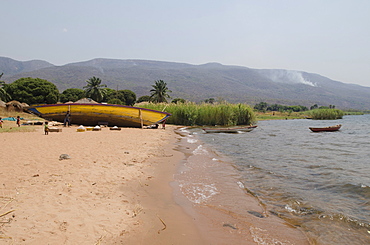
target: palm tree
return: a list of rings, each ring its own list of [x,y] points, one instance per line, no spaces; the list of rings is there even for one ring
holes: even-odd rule
[[[172,92],[172,91],[168,89],[167,84],[162,80],[157,80],[159,81],[155,81],[155,84],[151,86],[154,88],[150,90],[151,94],[150,98],[152,99],[150,100],[156,103],[167,102],[166,97],[169,98],[171,97],[167,94],[170,92]]]
[[[98,102],[101,102],[106,94],[106,90],[105,87],[108,87],[104,84],[101,84],[101,79],[93,76],[93,77],[86,81],[87,83],[87,85],[83,87],[85,91],[87,97],[88,97]]]
[[[11,99],[11,97],[6,91],[3,87],[4,87],[5,83],[4,81],[0,81],[0,100],[2,100],[6,102],[10,101]],[[0,80],[1,78],[2,77],[4,73],[3,73],[1,74],[0,75]]]

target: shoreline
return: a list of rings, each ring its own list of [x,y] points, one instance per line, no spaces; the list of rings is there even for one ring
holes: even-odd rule
[[[202,166],[207,172],[210,166],[199,164],[210,160],[192,152],[200,146],[188,141],[189,135],[175,132],[179,127],[167,124],[166,130],[124,128],[120,131],[110,131],[107,127],[98,132],[76,132],[77,127],[62,128],[62,132],[54,132],[44,135],[42,126],[33,126],[38,129],[34,132],[0,133],[1,150],[0,157],[9,161],[2,161],[0,173],[0,214],[12,211],[0,217],[0,244],[38,244],[42,243],[65,244],[150,244],[243,244],[257,244],[257,237],[251,234],[251,227],[278,232],[287,237],[278,241],[291,241],[295,244],[307,244],[299,230],[288,226],[278,218],[270,216],[262,219],[252,215],[243,216],[243,220],[233,216],[233,206],[240,203],[232,202],[225,205],[221,195],[215,195],[204,205],[191,202],[188,195],[184,196],[184,185],[182,173],[188,174],[189,167]],[[248,202],[248,209],[262,212],[254,197],[248,197],[231,182],[230,188],[224,189],[218,186],[219,193],[230,192],[242,197],[241,202]],[[60,154],[69,154],[71,159],[59,160]],[[220,166],[224,168],[224,162],[220,162]]]
[[[238,181],[240,177],[229,159],[205,145],[196,134],[193,134],[184,127],[179,133],[182,137],[177,149],[185,155],[185,159],[182,161],[175,178],[177,182],[175,186],[175,199],[177,200],[187,197],[188,203],[181,203],[187,213],[194,218],[194,223],[203,234],[208,234],[204,238],[207,244],[311,244],[306,236],[299,228],[295,227],[278,217],[270,213],[262,203],[255,197],[246,191],[245,187]],[[180,192],[180,199],[176,194]],[[181,186],[177,190],[176,186]]]

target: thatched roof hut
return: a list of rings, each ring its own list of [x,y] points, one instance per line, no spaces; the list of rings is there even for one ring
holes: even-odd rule
[[[6,107],[6,103],[4,101],[0,100],[0,107],[4,107],[5,108]]]
[[[14,101],[7,102],[6,105],[6,109],[9,111],[15,111],[22,112],[23,110],[24,105],[18,101],[12,100]]]

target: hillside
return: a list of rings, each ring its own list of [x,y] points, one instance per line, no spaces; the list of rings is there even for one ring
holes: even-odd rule
[[[34,71],[40,69],[55,66],[45,61],[38,60],[26,61],[25,62],[19,61],[4,57],[0,57],[0,74],[3,73],[8,76],[21,73],[26,72]]]
[[[0,73],[4,72],[3,81],[12,82],[22,77],[36,77],[45,79],[57,85],[61,92],[68,88],[81,88],[86,85],[86,80],[93,76],[99,77],[109,87],[113,89],[129,89],[136,93],[138,97],[144,95],[149,95],[149,91],[156,80],[163,80],[167,83],[173,98],[181,98],[198,102],[208,98],[224,99],[230,102],[241,102],[253,105],[262,101],[269,103],[275,103],[289,105],[304,105],[309,107],[314,104],[323,105],[334,105],[338,108],[345,109],[353,109],[370,110],[370,88],[357,85],[341,83],[316,74],[297,71],[270,69],[253,69],[245,67],[224,65],[216,63],[211,63],[200,65],[194,65],[182,63],[156,61],[138,60],[94,59],[89,61],[73,63],[62,66],[55,66],[49,63],[41,61],[35,61],[21,62],[24,68],[18,72],[8,66],[3,66],[5,58],[0,57]]]

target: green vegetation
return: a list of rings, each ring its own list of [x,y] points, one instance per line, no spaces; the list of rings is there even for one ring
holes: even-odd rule
[[[4,88],[5,84],[5,82],[0,80],[0,96],[0,100],[2,100],[6,102],[10,101],[11,99],[10,95],[8,94]],[[0,78],[1,80],[1,76],[2,77],[4,73],[3,73],[1,75],[0,73]]]
[[[110,104],[114,104],[127,105],[131,106],[135,104],[136,100],[136,94],[130,90],[115,90],[108,88],[106,88],[106,94],[104,98],[104,101],[106,101]]]
[[[341,110],[335,109],[335,105],[324,106],[320,106],[320,107],[316,104],[310,107],[310,110],[308,111],[307,107],[298,105],[299,106],[287,106],[276,104],[270,105],[265,102],[261,102],[253,107],[258,112],[257,116],[258,120],[278,119],[282,119],[309,118],[320,120],[328,119],[331,120],[337,119],[341,119],[345,113]],[[270,113],[265,113],[269,111]]]
[[[180,98],[176,98],[172,100],[171,103],[176,103],[174,104],[181,103],[185,103],[186,102],[185,99]]]
[[[292,111],[286,112],[260,112],[256,111],[256,117],[258,121],[265,120],[278,120],[297,119],[306,119],[308,116],[302,112],[290,112]]]
[[[151,86],[154,88],[150,90],[151,94],[151,96],[150,97],[152,102],[157,103],[167,102],[167,99],[165,98],[169,98],[171,97],[167,94],[170,92],[172,92],[172,91],[168,89],[167,84],[162,80],[157,80],[159,81],[155,81],[155,84]]]
[[[211,104],[215,103],[216,100],[214,98],[210,98],[203,101],[206,103],[210,103]]]
[[[13,100],[15,100],[29,104],[52,104],[57,102],[59,98],[59,92],[56,86],[52,83],[48,81],[38,78],[34,78],[29,77],[23,78],[17,80],[10,84],[7,84],[3,87]]]
[[[123,94],[123,96],[125,100],[125,105],[133,106],[135,104],[136,100],[136,95],[133,91],[129,90],[118,90],[119,93]]]
[[[139,97],[136,102],[137,103],[146,102],[150,102],[150,96],[149,95],[146,95]]]
[[[255,115],[252,109],[246,104],[239,104],[221,103],[211,104],[207,103],[197,104],[189,102],[176,104],[174,103],[169,104],[161,103],[150,103],[139,105],[142,107],[155,110],[168,112],[173,115],[166,121],[171,124],[188,126],[215,125],[231,126],[238,125],[247,125],[255,123],[256,121]]]
[[[60,102],[64,103],[67,102],[71,101],[74,102],[79,100],[85,97],[85,91],[81,89],[75,88],[71,88],[63,91],[60,96]]]
[[[344,111],[344,114],[347,115],[363,115],[367,112],[359,111]]]
[[[261,112],[272,111],[277,111],[281,112],[288,111],[295,112],[306,111],[308,110],[307,107],[299,105],[289,106],[282,105],[278,104],[274,104],[270,105],[265,102],[260,102],[260,103],[255,105],[254,108],[256,110]]]
[[[312,110],[307,112],[307,113],[310,117],[311,118],[317,120],[329,120],[342,119],[344,112],[338,109],[316,109]]]
[[[96,78],[94,75],[93,77],[87,80],[87,85],[83,87],[85,90],[85,92],[86,96],[98,102],[102,102],[103,99],[106,94],[106,89],[103,88],[108,87],[104,84],[101,84],[102,82],[100,78]]]
[[[123,103],[122,100],[115,98],[111,98],[113,99],[109,99],[107,102],[108,104],[123,105],[124,105],[124,101]]]

